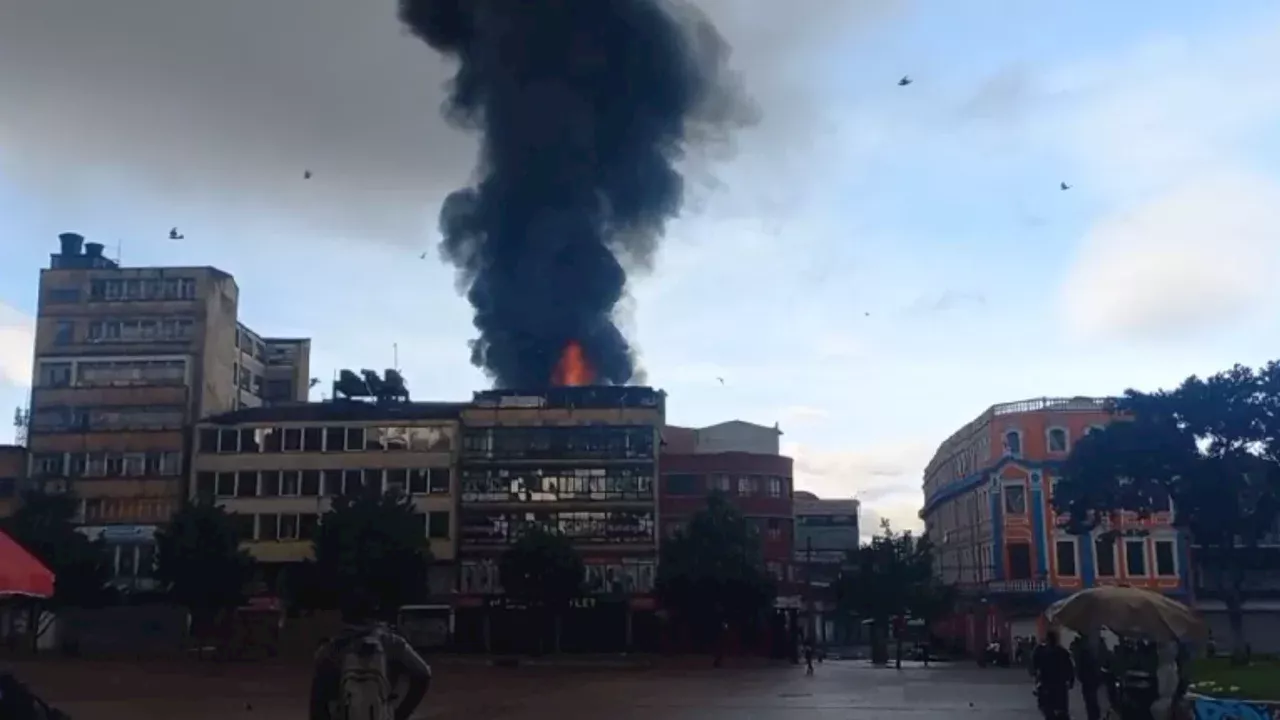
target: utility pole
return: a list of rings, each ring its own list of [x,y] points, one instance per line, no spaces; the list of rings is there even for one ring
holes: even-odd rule
[[[813,560],[812,556],[813,550],[812,536],[807,536],[806,541],[806,569],[805,604],[808,621],[807,642],[816,643],[816,621],[814,613],[813,590]]]

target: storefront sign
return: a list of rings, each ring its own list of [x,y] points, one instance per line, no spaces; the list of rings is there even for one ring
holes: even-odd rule
[[[147,543],[154,541],[157,526],[151,525],[115,525],[111,526],[83,526],[76,529],[92,540],[101,540],[110,544]]]

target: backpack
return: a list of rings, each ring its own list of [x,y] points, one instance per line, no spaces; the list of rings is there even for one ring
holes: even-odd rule
[[[393,720],[392,698],[392,687],[388,673],[388,659],[385,645],[375,631],[353,638],[343,650],[339,660],[339,682],[336,720]]]

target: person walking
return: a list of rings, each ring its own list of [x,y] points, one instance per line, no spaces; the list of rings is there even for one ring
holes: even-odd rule
[[[806,663],[806,675],[810,676],[814,675],[814,646],[811,640],[806,640],[804,647],[804,655]]]
[[[406,640],[377,619],[377,607],[367,593],[357,592],[345,602],[342,611],[344,627],[340,634],[317,651],[311,689],[309,720],[345,720],[356,718],[374,720],[408,720],[424,699],[432,678],[431,668]],[[394,689],[399,676],[407,676],[408,688],[397,704]]]
[[[1045,642],[1037,646],[1032,655],[1032,673],[1036,680],[1036,688],[1040,710],[1045,718],[1069,718],[1069,691],[1074,687],[1075,675],[1070,653],[1060,645],[1058,633],[1051,629],[1046,635]]]
[[[1079,682],[1088,720],[1101,720],[1101,711],[1099,700],[1099,692],[1102,682],[1101,667],[1094,639],[1081,634],[1071,643],[1071,649],[1076,678]]]

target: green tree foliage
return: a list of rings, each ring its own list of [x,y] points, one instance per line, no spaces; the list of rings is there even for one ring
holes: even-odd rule
[[[695,514],[688,524],[662,543],[657,580],[657,592],[664,606],[693,630],[702,632],[702,641],[726,624],[748,634],[755,631],[776,596],[776,587],[765,566],[758,531],[728,501],[722,493],[716,492],[708,497],[706,506]]]
[[[873,620],[876,633],[873,644],[873,660],[887,662],[886,632],[895,617],[908,616],[928,622],[938,618],[949,609],[955,598],[953,589],[940,583],[933,572],[933,547],[926,537],[915,537],[910,531],[896,533],[887,520],[882,520],[880,533],[869,543],[849,552],[836,586],[838,602],[842,609],[860,618]]]
[[[1258,541],[1275,529],[1280,507],[1280,364],[1273,362],[1257,370],[1239,365],[1207,378],[1190,377],[1175,389],[1144,393],[1129,389],[1113,406],[1118,421],[1077,441],[1052,499],[1058,512],[1068,514],[1070,530],[1083,534],[1102,527],[1108,532],[1118,532],[1117,513],[1128,511],[1143,516],[1168,509],[1172,498],[1175,524],[1189,536],[1226,605],[1237,648],[1243,647],[1242,606],[1247,573],[1259,560]]]
[[[501,556],[499,564],[500,581],[506,596],[544,618],[533,621],[534,629],[544,627],[548,619],[554,627],[554,650],[559,650],[562,614],[572,600],[581,596],[585,577],[585,567],[582,559],[567,537],[557,531],[538,524],[529,524],[524,527],[515,541]],[[545,633],[537,632],[538,643],[542,643]]]
[[[23,493],[19,509],[4,522],[4,530],[55,574],[55,589],[54,604],[63,606],[92,607],[108,601],[112,594],[107,586],[110,579],[110,569],[107,563],[105,550],[101,542],[93,541],[75,529],[74,521],[78,513],[76,498],[67,494],[52,494],[31,490]]]
[[[427,592],[428,570],[432,558],[423,515],[416,511],[409,497],[398,493],[382,493],[379,488],[368,488],[355,494],[338,496],[333,499],[330,511],[323,516],[314,544],[316,576],[323,579],[324,604],[341,605],[351,592],[366,593],[376,601],[382,612],[390,614],[402,606],[424,599]]]
[[[221,612],[239,607],[245,601],[245,590],[253,575],[253,560],[240,546],[232,516],[222,508],[209,502],[194,502],[184,506],[157,535],[157,580],[175,602],[187,608],[202,628]]]

